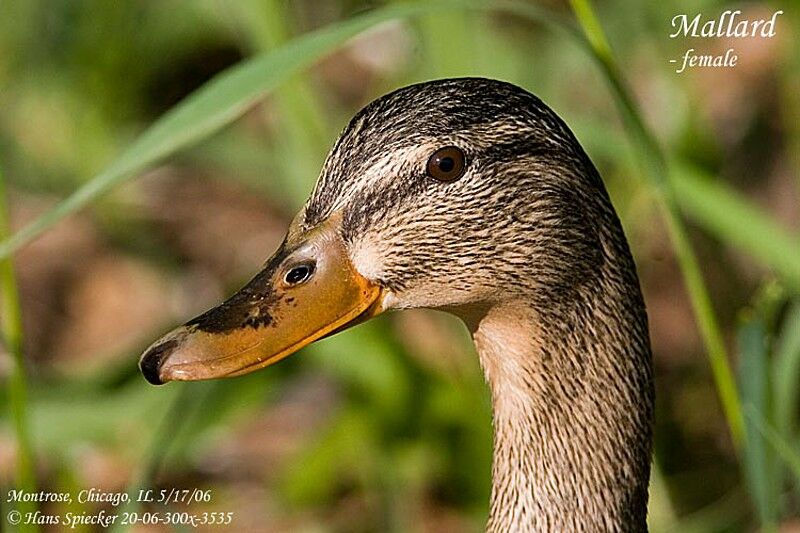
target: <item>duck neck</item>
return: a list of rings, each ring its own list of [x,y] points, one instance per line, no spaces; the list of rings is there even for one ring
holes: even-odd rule
[[[645,531],[650,458],[653,391],[646,318],[637,286],[633,300],[609,313],[597,301],[590,305],[575,305],[573,310],[563,309],[559,316],[544,317],[524,302],[512,302],[492,307],[468,322],[492,396],[494,436],[491,507],[487,531]]]

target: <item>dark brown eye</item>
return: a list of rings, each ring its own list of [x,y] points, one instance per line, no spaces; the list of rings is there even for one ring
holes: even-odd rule
[[[465,156],[462,150],[454,146],[450,146],[439,149],[431,155],[427,163],[426,171],[428,175],[437,180],[445,182],[451,182],[456,180],[462,176],[466,168]]]

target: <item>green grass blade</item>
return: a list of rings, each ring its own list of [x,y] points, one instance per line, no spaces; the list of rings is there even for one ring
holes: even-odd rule
[[[729,187],[704,175],[698,170],[686,165],[676,165],[671,177],[677,201],[685,213],[723,241],[737,247],[772,268],[796,290],[800,291],[800,236],[793,235],[780,226],[765,213],[742,198]]]
[[[777,521],[777,505],[781,486],[779,473],[775,468],[774,456],[758,429],[752,423],[752,418],[745,418],[745,445],[742,456],[747,484],[758,513],[762,527],[767,530],[773,530]],[[739,380],[743,403],[765,420],[769,419],[769,392],[766,331],[762,322],[757,318],[744,323],[738,333],[738,342],[740,353]]]
[[[430,10],[438,4],[415,3],[381,9],[338,23],[300,37],[271,52],[240,63],[211,80],[160,118],[139,137],[122,155],[100,174],[92,178],[70,196],[0,245],[0,258],[4,258],[43,232],[66,216],[79,210],[104,193],[171,154],[200,140],[233,121],[258,100],[292,75],[305,68],[353,36],[383,21],[399,17],[405,17]]]
[[[775,345],[775,358],[773,378],[775,411],[777,428],[779,433],[783,438],[791,441],[797,429],[797,414],[798,398],[800,394],[800,302],[793,305],[787,314],[780,331],[780,336]]]
[[[585,46],[585,41],[569,24],[545,10],[520,2],[499,2],[491,4],[475,0],[444,0],[437,2],[425,1],[394,5],[374,10],[304,35],[269,53],[241,62],[215,77],[170,110],[145,131],[123,154],[101,173],[93,177],[66,199],[14,235],[0,243],[0,259],[5,258],[65,217],[81,209],[103,194],[170,155],[203,139],[234,120],[259,99],[295,74],[359,33],[384,21],[454,8],[504,11],[544,23],[556,31],[567,34],[577,43]]]
[[[23,352],[23,333],[19,295],[12,260],[8,258],[0,261],[0,327],[2,344],[0,351],[8,351],[11,367],[8,386],[8,396],[17,447],[16,452],[16,471],[15,488],[27,492],[36,492],[36,483],[34,457],[29,421],[28,389]],[[6,196],[4,176],[0,170],[0,239],[10,234],[10,219],[7,209],[8,204]],[[18,511],[25,515],[36,511],[36,502],[20,502],[14,505]],[[38,525],[21,523],[18,531],[39,531]],[[5,521],[7,517],[1,516],[0,520]]]
[[[717,318],[695,254],[690,244],[686,230],[679,216],[670,181],[666,159],[655,137],[645,124],[642,115],[623,78],[611,51],[608,42],[589,0],[571,0],[571,4],[592,48],[593,56],[601,67],[611,87],[627,128],[636,147],[636,153],[648,179],[655,190],[689,295],[692,306],[707,353],[717,389],[734,444],[740,449],[743,442],[744,426],[740,400]]]
[[[314,86],[308,82],[306,74],[299,73],[277,88],[273,96],[277,115],[277,130],[281,132],[273,141],[284,156],[278,159],[280,170],[272,176],[283,192],[283,196],[290,200],[290,208],[294,210],[301,206],[313,185],[323,161],[331,138],[336,132],[331,130]],[[291,40],[294,26],[292,19],[293,10],[291,5],[280,0],[250,0],[239,3],[239,22],[249,46],[260,53],[272,51]]]
[[[169,447],[176,435],[184,426],[192,411],[197,409],[197,405],[202,405],[202,401],[192,401],[192,396],[202,396],[202,392],[209,390],[214,384],[199,384],[201,391],[194,390],[185,383],[179,383],[180,389],[176,392],[172,391],[173,397],[165,414],[159,423],[159,428],[154,434],[143,460],[138,463],[139,467],[132,477],[126,492],[131,498],[129,502],[122,506],[120,514],[138,512],[143,504],[137,500],[140,491],[151,489],[155,486],[155,478],[169,451]],[[117,533],[130,530],[132,526],[115,523],[110,529],[110,533]]]
[[[600,59],[605,63],[612,65],[614,64],[613,56],[611,48],[597,17],[595,15],[591,5],[588,1],[578,0],[570,0],[571,7],[592,48]]]
[[[796,478],[796,482],[800,485],[800,450],[782,437],[757,411],[748,406],[745,411],[747,417],[770,445]]]

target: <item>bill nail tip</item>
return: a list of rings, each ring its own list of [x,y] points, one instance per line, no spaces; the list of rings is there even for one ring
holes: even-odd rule
[[[164,379],[165,375],[165,369],[163,364],[167,358],[177,346],[176,340],[170,340],[154,346],[147,350],[140,359],[139,366],[141,373],[148,382],[154,385],[161,385],[170,379]]]

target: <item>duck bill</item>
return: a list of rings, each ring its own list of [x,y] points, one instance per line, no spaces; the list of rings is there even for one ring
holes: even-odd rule
[[[285,241],[260,272],[240,290],[223,303],[164,336],[145,351],[138,364],[146,379],[154,385],[173,380],[199,380],[242,375],[275,363],[314,341],[362,322],[380,312],[381,290],[358,273],[351,263],[343,243],[330,223],[307,234],[297,236],[291,230]]]

